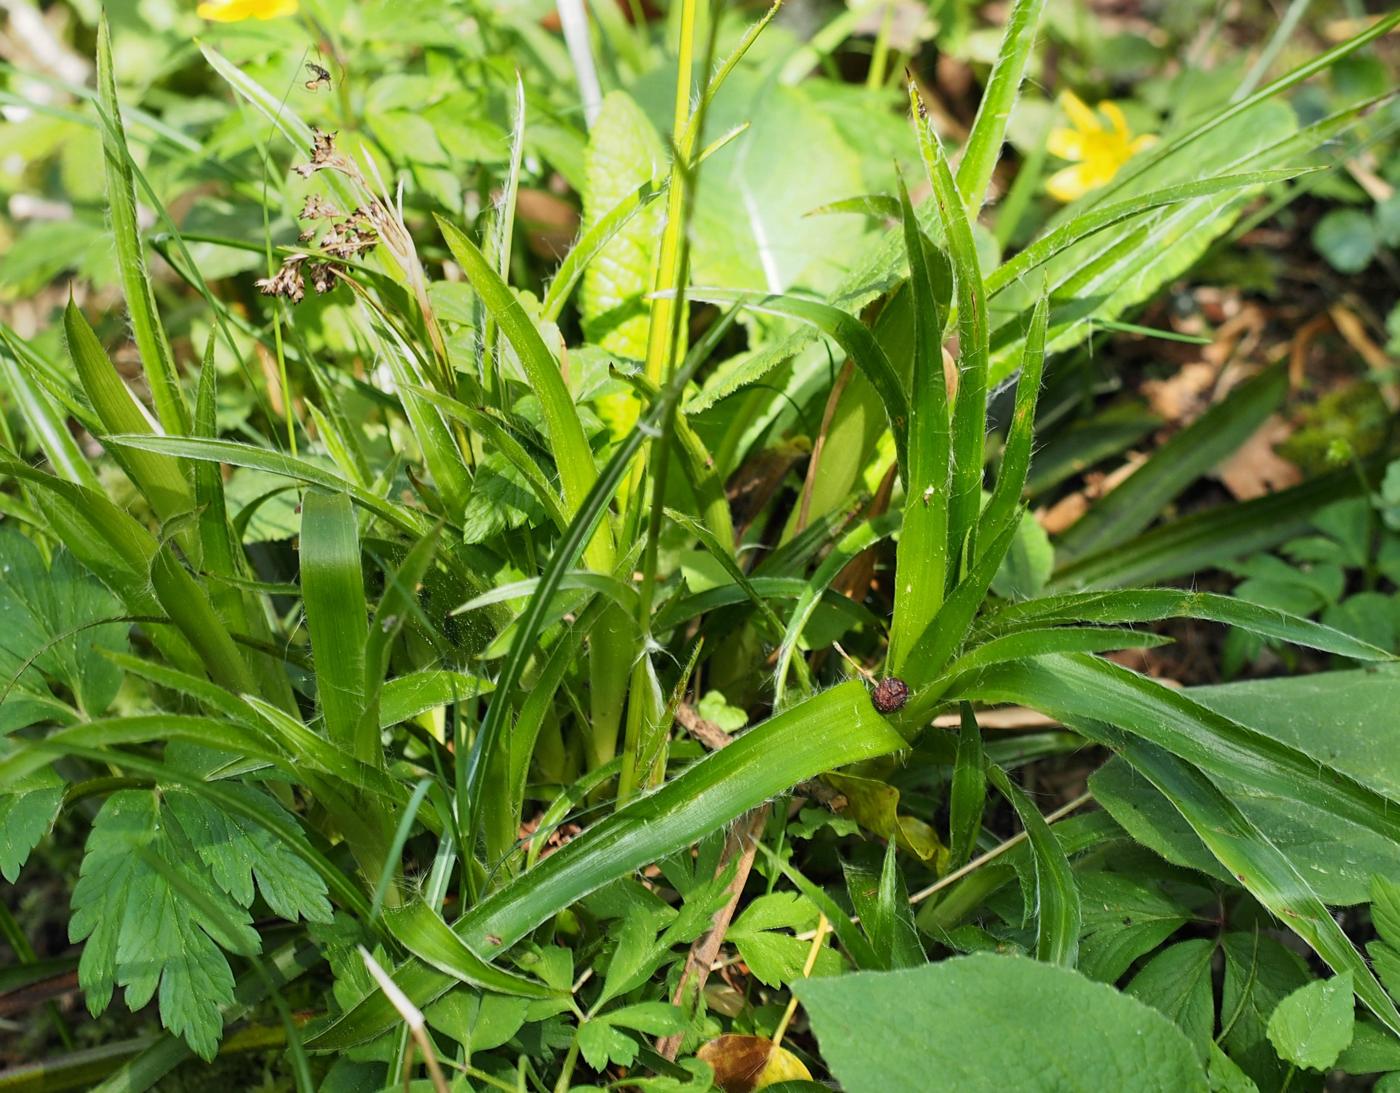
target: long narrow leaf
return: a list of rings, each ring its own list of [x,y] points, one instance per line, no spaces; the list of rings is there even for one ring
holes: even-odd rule
[[[882,402],[893,433],[901,476],[907,481],[909,401],[893,365],[869,329],[851,314],[829,304],[789,295],[766,294],[706,287],[688,289],[688,297],[693,300],[715,303],[736,303],[748,310],[796,319],[813,327],[835,340],[871,383]]]
[[[315,664],[318,700],[329,737],[342,748],[370,765],[382,765],[377,716],[366,708],[366,650],[368,642],[368,622],[356,518],[348,495],[312,490],[304,496],[300,542],[301,587]]]
[[[640,797],[573,840],[484,901],[454,925],[454,930],[476,951],[488,956],[514,944],[536,925],[611,879],[624,875],[692,844],[771,796],[819,772],[903,748],[905,739],[876,711],[862,682],[851,681],[815,696],[747,732],[726,747],[705,757],[649,796]],[[353,1007],[308,1044],[315,1051],[340,1051],[374,1036],[394,1023],[397,1011],[377,992]],[[395,980],[415,1005],[424,1005],[442,993],[454,980],[418,963],[397,971]]]
[[[1288,856],[1272,843],[1209,778],[1184,761],[1144,741],[1134,739],[1106,725],[1080,720],[1076,727],[1113,747],[1167,797],[1215,857],[1284,925],[1300,937],[1338,973],[1351,972],[1356,995],[1393,1032],[1400,1036],[1400,1013],[1375,978],[1368,964]]]
[[[1378,661],[1394,659],[1390,654],[1352,635],[1279,609],[1220,594],[1174,589],[1127,589],[1104,592],[1072,593],[1012,604],[988,616],[987,625],[995,633],[1073,622],[1112,624],[1157,621],[1170,618],[1196,618],[1234,626],[1258,635],[1361,660]]]
[[[992,764],[987,767],[987,778],[1014,807],[1026,831],[1032,852],[1035,876],[1036,955],[1039,960],[1072,967],[1076,964],[1082,915],[1079,892],[1066,853],[1043,816],[1022,790],[1011,781],[1000,767]]]
[[[920,228],[902,178],[900,182],[900,206],[909,265],[914,315],[908,478],[905,485],[904,517],[896,557],[896,601],[890,632],[888,659],[893,675],[901,671],[906,650],[931,621],[943,602],[948,572],[948,515],[951,460],[947,393],[941,351],[944,320],[937,303]]]
[[[110,28],[104,10],[99,17],[97,52],[97,80],[101,108],[104,114],[103,139],[108,205],[118,260],[118,269],[139,354],[161,424],[168,433],[181,434],[189,432],[190,416],[178,379],[172,353],[158,311],[140,237],[133,177],[113,75]]]
[[[1287,392],[1287,372],[1277,365],[1237,387],[1190,426],[1175,435],[1127,479],[1107,495],[1060,537],[1056,553],[1069,560],[1119,545],[1149,525],[1165,506],[1199,477],[1243,444],[1281,403]]]
[[[954,270],[958,301],[959,379],[952,419],[953,480],[950,503],[950,564],[956,567],[966,551],[967,565],[975,558],[976,528],[982,486],[989,356],[989,333],[986,296],[971,227],[943,148],[912,80],[909,91],[921,156],[929,177]]]
[[[1045,0],[1017,0],[1006,22],[1000,48],[965,146],[957,174],[957,188],[969,217],[976,217],[984,202],[987,188],[1000,155],[1007,127],[1034,45],[1037,27]]]

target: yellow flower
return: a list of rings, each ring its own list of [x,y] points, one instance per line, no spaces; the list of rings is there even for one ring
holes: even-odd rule
[[[296,14],[299,0],[207,0],[198,6],[197,13],[200,18],[218,22],[236,22],[250,19],[267,20]]]
[[[1055,173],[1048,179],[1046,187],[1051,196],[1061,202],[1068,203],[1108,183],[1131,157],[1155,142],[1157,137],[1147,134],[1133,137],[1122,112],[1114,102],[1099,102],[1098,111],[1109,120],[1111,126],[1105,127],[1099,116],[1074,94],[1067,91],[1061,94],[1060,102],[1073,128],[1055,128],[1049,134],[1047,148],[1055,157],[1078,162]]]

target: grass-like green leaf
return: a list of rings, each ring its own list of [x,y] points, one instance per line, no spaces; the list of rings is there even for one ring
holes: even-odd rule
[[[1282,168],[1237,174],[1224,175],[1160,189],[1107,206],[1094,207],[1057,226],[1037,239],[1001,265],[986,278],[986,291],[990,298],[1047,262],[1062,251],[1104,229],[1151,210],[1233,190],[1243,190],[1288,180],[1311,172],[1311,168]]]
[[[906,649],[932,620],[943,601],[948,572],[948,516],[951,458],[947,392],[941,352],[944,317],[937,303],[921,231],[904,184],[900,178],[900,204],[913,305],[913,355],[910,409],[908,475],[904,483],[904,516],[896,557],[896,597],[887,659],[894,675],[901,670]]]
[[[1170,618],[1194,618],[1234,626],[1262,636],[1366,661],[1393,660],[1390,654],[1350,634],[1289,612],[1221,594],[1171,589],[1124,589],[1115,591],[1071,593],[1009,605],[988,615],[987,624],[994,633],[1072,622],[1111,624],[1159,621]]]
[[[113,74],[110,28],[104,11],[99,20],[97,43],[97,77],[100,105],[104,115],[102,131],[108,205],[118,260],[118,267],[132,328],[159,420],[167,433],[182,434],[189,432],[190,414],[179,381],[171,349],[156,304],[139,231],[133,175]]]
[[[988,781],[1012,804],[1025,828],[1032,851],[1035,878],[1036,954],[1038,960],[1070,967],[1076,964],[1081,924],[1081,905],[1079,891],[1066,854],[1040,812],[1021,789],[1012,782],[1000,767],[990,763],[987,768]]]
[[[952,480],[949,515],[949,559],[955,573],[974,564],[983,470],[989,355],[989,332],[986,295],[970,223],[942,145],[930,121],[915,84],[910,81],[909,92],[920,153],[930,181],[955,276],[959,349],[958,384],[952,416]]]
[[[949,868],[956,869],[967,863],[975,850],[985,808],[987,784],[986,761],[980,727],[970,703],[961,703],[959,734],[949,793]]]
[[[810,325],[835,340],[874,387],[883,405],[895,440],[896,454],[902,477],[907,481],[909,401],[898,375],[886,354],[869,329],[850,313],[826,303],[790,295],[766,294],[697,286],[688,291],[689,299],[712,303],[739,304],[747,310],[791,318]]]
[[[843,568],[864,551],[895,531],[899,526],[901,513],[888,513],[883,516],[861,523],[843,536],[806,583],[791,614],[778,652],[774,681],[774,706],[781,709],[784,703],[787,670],[796,652],[805,625],[824,593]]]
[[[1287,392],[1287,373],[1282,366],[1274,366],[1235,388],[1222,400],[1161,447],[1125,481],[1104,497],[1058,539],[1057,554],[1070,561],[1093,552],[1117,547],[1148,526],[1164,507],[1202,474],[1214,467],[1247,440],[1281,403]]]
[[[607,882],[684,848],[777,793],[820,772],[903,748],[905,739],[876,712],[863,683],[852,681],[817,695],[745,733],[728,746],[707,756],[648,796],[638,798],[581,835],[475,907],[452,927],[475,950],[487,956],[513,944],[540,922]],[[397,1010],[377,992],[352,1008],[308,1044],[313,1050],[337,1051],[370,1038],[397,1021]],[[425,1004],[451,984],[452,978],[419,964],[396,972],[396,981],[416,1006]]]
[[[1289,929],[1293,931],[1339,974],[1351,973],[1356,996],[1393,1032],[1400,1036],[1400,1013],[1377,981],[1363,957],[1298,870],[1208,777],[1192,765],[1141,739],[1133,739],[1106,725],[1093,726],[1088,719],[1079,719],[1077,727],[1113,747],[1168,798],[1223,866]]]
[[[355,512],[347,494],[311,490],[304,496],[300,542],[301,588],[315,663],[318,700],[329,737],[345,750],[370,765],[382,765],[377,716],[366,705],[366,651],[369,639],[368,620]]]
[[[432,525],[422,513],[386,500],[373,491],[359,486],[324,467],[290,455],[229,440],[191,437],[170,437],[126,434],[107,438],[108,442],[117,445],[166,453],[192,459],[256,469],[322,488],[333,493],[345,493],[358,504],[402,532],[415,537],[426,532]]]
[[[1045,336],[1048,313],[1048,300],[1042,299],[1033,311],[1023,353],[1021,373],[1017,383],[1015,404],[995,487],[980,517],[979,540],[983,542],[995,541],[1007,527],[1019,520],[1021,499],[1030,465],[1035,431],[1035,416],[1045,357]]]
[[[1181,758],[1198,769],[1285,799],[1301,799],[1389,839],[1400,837],[1400,811],[1390,799],[1304,753],[1212,711],[1187,696],[1103,659],[1068,653],[1000,664],[966,679],[950,697],[1026,704],[1072,726],[1086,719],[1110,723]]]
[[[437,912],[420,899],[400,907],[386,910],[382,918],[390,933],[410,952],[435,968],[471,986],[507,995],[530,998],[553,998],[565,993],[537,981],[510,972],[489,963],[470,949],[466,942],[452,930]]]
[[[1051,580],[1050,590],[1104,589],[1177,578],[1245,555],[1269,549],[1312,530],[1311,517],[1326,505],[1361,493],[1365,485],[1352,467],[1320,475],[1297,486],[1246,502],[1207,509],[1156,527],[1121,545],[1095,551],[1059,568]],[[1364,465],[1369,475],[1377,474],[1382,464],[1377,461]]]
[[[975,218],[984,203],[987,188],[1000,155],[1008,123],[1034,47],[1036,32],[1045,0],[1017,0],[1008,16],[997,56],[966,142],[956,178],[957,188],[969,216]]]
[[[570,515],[577,513],[597,476],[597,470],[575,406],[559,368],[559,364],[516,297],[469,238],[450,223],[438,217],[438,225],[452,253],[514,349],[540,403],[548,436]],[[612,553],[610,533],[604,528],[589,547],[589,565],[597,571],[609,572]]]

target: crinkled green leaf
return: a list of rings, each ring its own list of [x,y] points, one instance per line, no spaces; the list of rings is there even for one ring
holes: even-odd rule
[[[48,832],[58,814],[63,798],[63,782],[51,768],[44,768],[20,779],[0,794],[0,874],[8,883],[15,883],[22,867],[33,849]]]
[[[184,790],[165,790],[163,803],[179,822],[182,831],[221,889],[242,907],[251,906],[255,888],[274,913],[287,920],[330,921],[331,913],[324,880],[287,846],[271,834],[267,828],[223,810],[197,794]],[[279,817],[285,824],[291,821],[279,804],[268,795],[248,785],[229,781],[223,788],[245,800],[250,807]]]
[[[62,717],[63,707],[53,701],[48,681],[54,680],[71,692],[84,712],[95,717],[106,710],[121,683],[122,670],[100,653],[104,650],[122,652],[126,647],[125,625],[118,623],[92,625],[124,614],[120,604],[102,585],[83,571],[67,551],[58,552],[47,566],[37,547],[14,528],[0,528],[0,731],[13,729],[49,717]]]
[[[127,1006],[135,1011],[148,1003],[158,990],[162,1023],[206,1060],[214,1056],[223,1024],[220,1008],[233,1000],[234,979],[221,948],[244,953],[257,953],[261,943],[246,911],[220,889],[170,812],[162,809],[156,792],[148,790],[122,790],[109,797],[95,819],[72,900],[73,915],[68,928],[73,941],[85,941],[78,977],[94,1016],[106,1010],[115,987],[124,987]],[[143,852],[154,854],[192,885],[197,885],[209,906],[219,912],[216,922],[174,890],[162,874],[142,859]]]

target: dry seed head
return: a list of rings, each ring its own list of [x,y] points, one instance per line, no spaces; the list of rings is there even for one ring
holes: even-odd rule
[[[876,686],[871,696],[873,705],[881,714],[889,714],[897,711],[905,705],[909,695],[909,688],[903,680],[897,677],[886,677]]]

